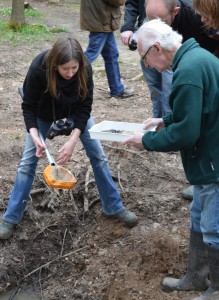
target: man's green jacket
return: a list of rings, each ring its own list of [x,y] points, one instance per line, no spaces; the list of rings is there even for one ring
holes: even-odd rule
[[[180,151],[184,168],[188,181],[192,184],[207,184],[215,182],[219,182],[219,61],[214,55],[200,47],[198,43],[192,38],[183,43],[176,53],[172,63],[173,74],[173,82],[169,100],[172,113],[168,114],[163,117],[165,127],[158,132],[150,132],[145,134],[142,139],[143,144],[146,150],[163,152],[174,151]]]

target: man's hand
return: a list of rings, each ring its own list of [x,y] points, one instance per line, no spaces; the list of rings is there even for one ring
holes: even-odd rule
[[[147,129],[151,127],[156,127],[156,131],[158,131],[162,128],[164,127],[164,123],[162,118],[149,118],[142,123],[145,124],[144,129]]]
[[[131,42],[133,34],[133,31],[125,31],[121,33],[121,40],[124,45],[129,45]]]
[[[125,144],[129,147],[133,146],[134,147],[139,150],[143,150],[144,148],[142,141],[142,136],[145,134],[143,133],[137,133],[133,135],[125,140],[124,143]]]

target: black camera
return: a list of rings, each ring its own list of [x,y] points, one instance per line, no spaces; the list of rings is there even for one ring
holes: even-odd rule
[[[64,135],[68,136],[70,135],[72,131],[74,126],[74,122],[70,119],[69,118],[65,121],[61,119],[59,120],[51,126],[47,134],[47,138],[49,139],[53,139],[55,137],[59,135]]]
[[[130,44],[128,45],[130,50],[133,51],[135,51],[137,48],[137,44],[136,40],[132,39]]]

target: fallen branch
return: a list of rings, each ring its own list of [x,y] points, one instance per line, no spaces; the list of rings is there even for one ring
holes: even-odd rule
[[[44,231],[50,227],[58,226],[58,224],[54,223],[55,224],[50,224],[46,226],[42,229],[34,236],[32,240],[33,240],[39,235],[44,232]]]
[[[70,198],[73,204],[74,210],[78,221],[80,221],[78,214],[78,208],[75,202],[72,190],[69,191]]]
[[[90,202],[89,207],[89,209],[94,205],[99,202],[100,202],[100,198],[98,196],[97,198]]]
[[[136,76],[128,80],[129,81],[137,81],[144,80],[144,78],[143,73],[141,73]]]
[[[40,188],[38,189],[32,190],[30,193],[30,195],[38,194],[39,193],[45,192],[47,190],[44,188]]]
[[[120,165],[119,163],[117,168],[118,170],[118,181],[119,185],[123,191],[123,187],[121,183],[120,174]]]
[[[85,188],[84,203],[84,213],[86,213],[89,209],[89,203],[88,199],[86,195],[88,194],[88,186],[90,182],[89,179],[91,171],[91,167],[89,166],[85,176]]]
[[[85,194],[84,196],[84,213],[88,212],[89,210],[89,202],[87,197],[86,196]]]
[[[41,269],[45,267],[54,262],[69,256],[78,252],[79,252],[84,249],[88,248],[89,245],[87,245],[83,247],[74,251],[70,252],[66,254],[56,258],[42,265],[36,269],[32,271],[23,277],[21,281],[22,281],[31,275],[35,273]]]
[[[140,154],[145,153],[146,153],[146,150],[141,151],[137,151],[125,148],[118,147],[114,147],[104,143],[102,143],[102,146],[105,146],[111,149],[122,151],[128,152],[136,155],[144,159],[146,159],[146,157]]]
[[[63,254],[63,250],[66,236],[67,232],[67,228],[66,227],[65,231],[62,244],[62,248],[60,254],[61,257]]]

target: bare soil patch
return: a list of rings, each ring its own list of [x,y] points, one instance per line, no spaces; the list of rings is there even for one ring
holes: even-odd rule
[[[7,241],[0,241],[0,290],[3,294],[9,289],[32,289],[41,299],[126,300],[177,300],[189,295],[189,293],[179,292],[168,294],[161,291],[159,285],[161,278],[168,275],[179,277],[185,273],[187,260],[189,228],[189,202],[181,198],[181,190],[188,185],[185,178],[179,153],[153,153],[128,150],[120,143],[103,142],[104,148],[108,157],[113,176],[127,208],[134,211],[139,216],[139,225],[132,229],[127,229],[115,221],[106,218],[103,214],[98,194],[88,160],[80,143],[78,145],[71,162],[67,166],[76,176],[78,183],[72,191],[60,191],[56,194],[45,185],[42,175],[43,170],[47,164],[46,159],[40,161],[26,212],[22,221],[17,227],[12,238]],[[0,118],[1,122],[0,139],[0,158],[1,162],[0,173],[0,211],[4,212],[13,183],[18,163],[23,149],[25,130],[20,104],[21,100],[16,89],[21,86],[30,63],[34,56],[52,45],[49,41],[33,43],[24,43],[15,47],[10,42],[0,46]],[[151,105],[147,87],[140,75],[141,71],[137,52],[130,52],[120,41],[120,33],[116,32],[120,55],[120,64],[122,79],[126,86],[135,88],[137,96],[119,101],[109,97],[108,87],[101,57],[93,65],[94,71],[95,89],[93,115],[96,123],[104,120],[125,121],[139,123],[151,115]],[[86,48],[88,33],[79,30],[79,10],[78,1],[61,1],[58,5],[47,5],[45,1],[30,1],[31,5],[46,15],[44,21],[49,26],[64,26],[78,38],[84,48]],[[59,137],[50,143],[50,150],[54,155],[65,137]],[[88,211],[85,211],[85,195],[88,200]],[[85,185],[88,174],[90,183]],[[4,0],[5,5],[9,5],[9,1]]]

